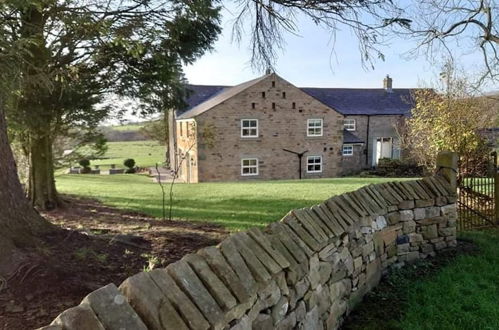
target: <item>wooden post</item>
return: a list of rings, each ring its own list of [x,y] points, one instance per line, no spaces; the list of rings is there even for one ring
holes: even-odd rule
[[[453,152],[445,151],[441,151],[437,156],[437,160],[436,164],[437,168],[437,174],[445,178],[450,184],[453,190],[457,192],[457,179],[458,161],[458,157],[457,153]]]

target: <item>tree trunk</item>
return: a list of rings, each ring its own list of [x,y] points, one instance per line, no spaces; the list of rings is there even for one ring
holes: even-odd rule
[[[0,102],[0,214],[0,276],[7,274],[13,271],[17,262],[20,260],[19,248],[29,247],[36,245],[38,241],[37,236],[51,229],[51,225],[45,220],[35,211],[26,198],[18,177],[12,152],[8,141],[5,117],[2,105]]]
[[[31,165],[29,183],[29,197],[34,206],[42,210],[51,210],[56,208],[60,205],[55,184],[53,162],[52,141],[49,135],[47,134],[31,139],[30,152],[31,159],[30,166]]]

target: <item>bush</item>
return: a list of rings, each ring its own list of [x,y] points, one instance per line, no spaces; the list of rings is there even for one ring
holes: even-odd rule
[[[135,164],[136,164],[134,159],[126,159],[123,164],[124,164],[128,169],[124,172],[129,174],[134,173],[136,172],[134,166],[135,168]]]
[[[84,168],[86,168],[90,166],[90,161],[87,159],[82,159],[79,161],[79,165],[83,167]]]
[[[86,174],[91,173],[90,162],[88,159],[83,159],[79,161],[79,165],[82,166],[82,169],[80,169],[80,173],[82,174]]]

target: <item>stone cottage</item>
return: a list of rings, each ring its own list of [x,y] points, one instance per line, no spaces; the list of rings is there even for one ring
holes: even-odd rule
[[[364,168],[376,167],[379,158],[400,158],[399,141],[396,126],[411,112],[411,89],[392,89],[392,78],[386,76],[381,89],[307,88],[299,88],[274,73],[269,73],[263,76],[236,86],[212,86],[190,85],[191,95],[186,101],[188,109],[176,111],[170,129],[170,160],[180,168],[179,175],[184,182],[230,181],[264,179],[288,179],[333,177],[359,171]]]

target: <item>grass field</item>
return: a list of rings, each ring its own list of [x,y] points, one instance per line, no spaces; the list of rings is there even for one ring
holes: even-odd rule
[[[148,167],[153,166],[158,162],[164,162],[165,147],[160,145],[157,141],[129,141],[125,142],[107,142],[108,150],[103,157],[107,159],[91,160],[91,166],[96,165],[100,165],[102,169],[107,169],[111,164],[115,164],[119,167],[123,167],[123,161],[128,158],[134,158],[138,167]]]
[[[373,329],[405,329],[409,330],[432,329],[452,330],[457,329],[499,329],[499,306],[497,299],[499,292],[499,230],[494,230],[467,232],[460,236],[478,245],[478,252],[461,254],[445,263],[441,268],[434,269],[434,259],[422,260],[412,266],[408,266],[393,272],[389,276],[387,282],[381,284],[359,307],[352,316],[355,321],[345,325],[345,329],[360,329],[364,330]]]
[[[121,131],[136,131],[140,130],[144,126],[146,122],[142,122],[144,123],[133,123],[121,125],[112,126],[108,126],[114,130]]]
[[[282,181],[272,181],[245,183],[220,183],[176,184],[174,188],[174,203],[173,214],[175,219],[184,219],[196,221],[205,221],[222,225],[232,230],[244,229],[254,226],[261,226],[280,219],[291,209],[300,207],[311,206],[332,196],[357,189],[366,184],[391,181],[395,179],[371,178],[334,178],[329,179]],[[142,212],[159,218],[162,214],[162,197],[159,185],[152,182],[151,178],[141,175],[115,175],[111,176],[73,175],[62,175],[57,178],[57,186],[60,192],[64,193],[96,198],[105,203],[117,207]]]

